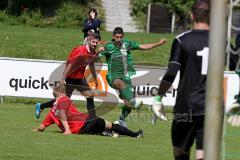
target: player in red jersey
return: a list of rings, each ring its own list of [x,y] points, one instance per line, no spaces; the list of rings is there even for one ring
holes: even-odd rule
[[[53,124],[55,124],[62,130],[63,134],[102,134],[104,130],[109,130],[114,132],[120,135],[124,135],[132,137],[143,137],[143,131],[142,129],[138,130],[140,131],[134,132],[124,127],[117,124],[114,124],[103,119],[98,117],[93,118],[95,119],[89,118],[89,114],[82,113],[78,111],[70,99],[65,94],[65,86],[62,84],[60,84],[54,88],[53,93],[56,100],[53,106],[42,123],[41,124],[37,129],[32,129],[32,131],[43,131],[49,126]]]
[[[96,51],[97,46],[99,42],[100,38],[99,34],[95,33],[88,37],[89,41],[87,45],[79,46],[73,49],[70,54],[67,60],[67,61],[61,82],[62,83],[66,84],[66,94],[69,98],[70,97],[75,89],[78,91],[86,98],[87,102],[87,108],[90,115],[94,117],[95,115],[94,103],[93,94],[84,76],[85,70],[88,65],[89,67],[95,82],[96,87],[97,89],[98,85],[96,73],[94,63],[94,59],[99,55]],[[54,99],[50,101],[42,104],[38,103],[36,105],[36,111],[35,115],[37,119],[39,119],[41,111],[45,108],[49,108],[53,106],[55,99]]]

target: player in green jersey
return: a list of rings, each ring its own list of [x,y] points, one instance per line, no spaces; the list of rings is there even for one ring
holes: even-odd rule
[[[167,42],[166,41],[165,39],[162,39],[158,42],[150,44],[142,44],[142,45],[136,42],[127,40],[128,39],[124,39],[124,33],[122,28],[120,27],[116,27],[113,32],[112,39],[112,41],[108,43],[104,46],[104,49],[102,48],[103,51],[100,53],[100,57],[106,56],[105,57],[107,62],[108,68],[108,73],[106,78],[110,86],[115,89],[119,91],[120,95],[119,94],[120,98],[124,100],[125,104],[122,108],[122,112],[119,118],[119,123],[123,123],[125,122],[125,118],[128,116],[131,111],[132,107],[137,108],[139,107],[139,105],[136,101],[133,95],[132,88],[131,79],[130,77],[135,74],[135,70],[133,64],[131,53],[130,51],[133,50],[148,50],[162,45]]]

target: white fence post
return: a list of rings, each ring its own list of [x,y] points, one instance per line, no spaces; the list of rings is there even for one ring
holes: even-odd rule
[[[0,99],[1,103],[4,103],[4,96],[0,96]]]
[[[171,32],[172,34],[175,30],[175,21],[176,15],[174,11],[172,14],[172,19],[171,28]]]
[[[150,31],[150,24],[151,10],[151,4],[148,4],[148,8],[147,21],[146,32],[149,33]]]

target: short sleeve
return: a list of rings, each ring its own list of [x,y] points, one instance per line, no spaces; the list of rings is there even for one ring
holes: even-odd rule
[[[98,57],[103,57],[107,55],[108,54],[108,50],[107,52],[105,47],[104,46],[105,50],[99,53]]]
[[[130,41],[129,44],[129,50],[132,50],[139,49],[139,43],[134,41]]]
[[[115,49],[114,48],[114,45],[111,43],[109,43],[104,46],[104,51],[100,52],[99,57],[106,56],[109,54],[110,54],[111,50]]]
[[[73,64],[76,60],[75,53],[76,55],[77,49],[78,48],[74,48],[71,52],[68,57],[67,62]]]
[[[104,57],[105,55],[105,53],[101,52],[100,52],[98,56],[100,58]]]
[[[71,102],[69,99],[70,98],[64,97],[62,98],[58,101],[58,109],[61,110],[68,110],[69,106],[70,108]]]
[[[175,39],[174,40],[172,44],[171,53],[169,62],[176,62],[180,64],[182,64],[183,58],[184,54],[183,56],[181,41],[177,38]]]

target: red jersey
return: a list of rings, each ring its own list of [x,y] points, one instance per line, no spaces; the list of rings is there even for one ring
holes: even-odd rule
[[[98,56],[96,52],[90,52],[90,50],[89,45],[82,45],[84,46],[80,46],[73,49],[70,54],[67,60],[67,64],[73,64],[73,66],[71,70],[69,75],[67,75],[67,78],[78,79],[84,78],[84,75],[86,66],[94,62],[92,61]]]
[[[64,133],[64,128],[61,122],[59,112],[61,110],[65,110],[66,112],[68,124],[72,134],[78,134],[85,123],[88,116],[88,114],[83,113],[79,112],[70,99],[66,96],[61,96],[63,97],[58,98],[49,112],[42,123],[42,125],[46,126],[46,127],[51,125],[55,123]]]

